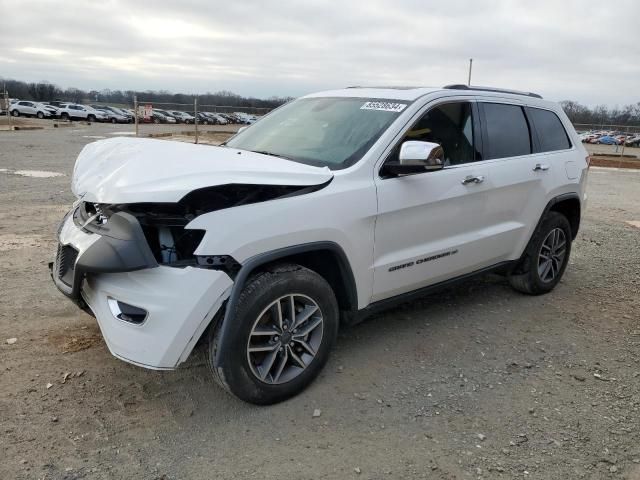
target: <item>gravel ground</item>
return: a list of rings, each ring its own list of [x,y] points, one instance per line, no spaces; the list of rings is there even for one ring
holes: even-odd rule
[[[300,396],[273,407],[254,407],[229,396],[212,383],[199,351],[177,372],[153,372],[126,364],[109,355],[94,319],[83,313],[60,295],[49,279],[47,264],[53,253],[55,227],[73,199],[69,191],[69,178],[76,155],[92,138],[123,130],[122,126],[83,125],[53,130],[0,132],[0,196],[0,426],[0,479],[109,479],[114,478],[169,479],[291,478],[296,479],[394,478],[475,479],[640,478],[640,269],[640,229],[626,222],[640,220],[640,173],[592,168],[589,179],[589,205],[563,281],[553,293],[535,298],[513,292],[500,276],[486,276],[378,315],[359,326],[343,330],[329,364],[315,383]],[[32,177],[15,174],[19,169],[61,173],[65,176]]]

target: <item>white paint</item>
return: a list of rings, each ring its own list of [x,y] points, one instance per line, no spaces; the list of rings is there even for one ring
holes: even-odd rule
[[[586,152],[561,108],[556,104],[531,97],[484,91],[476,96],[454,90],[420,91],[423,95],[407,106],[357,163],[342,170],[332,171],[246,151],[153,139],[115,138],[94,142],[86,146],[78,157],[72,182],[73,192],[87,201],[101,203],[175,202],[191,191],[210,186],[238,184],[315,186],[332,180],[327,186],[314,192],[214,211],[198,216],[184,228],[206,231],[194,254],[198,255],[229,255],[242,264],[255,255],[314,242],[331,242],[341,248],[353,273],[358,310],[373,302],[455,277],[502,261],[519,259],[550,199],[571,192],[586,200]],[[228,297],[233,280],[222,271],[161,266],[132,272],[102,273],[88,276],[82,294],[96,316],[110,351],[119,358],[150,368],[173,368],[185,359],[200,333]],[[474,98],[482,100],[492,99],[554,110],[565,125],[576,147],[568,150],[448,166],[439,171],[382,179],[378,172],[396,142],[417,119],[437,103]],[[108,296],[148,310],[150,317],[141,325],[133,325],[115,318],[108,307]],[[69,216],[60,232],[60,242],[77,247],[79,260],[97,235],[83,232]],[[409,100],[418,93],[390,90],[347,89],[323,95]],[[566,161],[574,161],[581,173],[575,180],[568,180],[563,168]],[[467,176],[482,176],[482,183],[462,183]],[[534,170],[537,163],[550,163],[551,169],[542,172]]]
[[[105,139],[108,137],[97,135],[84,135],[83,138],[94,139]]]
[[[36,170],[17,170],[12,172],[13,174],[28,177],[43,178],[47,178],[64,176],[63,173],[48,171]]]
[[[110,135],[119,136],[131,136],[135,135],[135,132],[132,132],[126,131],[124,132],[111,132],[107,133]]]
[[[112,138],[87,144],[77,158],[72,181],[72,190],[77,197],[83,196],[86,201],[101,203],[176,202],[193,190],[205,187],[230,184],[297,185],[303,186],[321,184],[333,178],[329,168],[318,168],[275,157],[223,147],[216,147],[153,139],[131,138]]]

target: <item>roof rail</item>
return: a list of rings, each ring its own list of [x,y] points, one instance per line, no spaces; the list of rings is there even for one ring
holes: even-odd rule
[[[525,92],[513,90],[479,86],[472,86],[461,84],[452,84],[442,87],[446,89],[461,90],[486,91],[490,92],[505,93],[519,95],[527,96],[542,99],[543,97],[538,94],[530,92]]]

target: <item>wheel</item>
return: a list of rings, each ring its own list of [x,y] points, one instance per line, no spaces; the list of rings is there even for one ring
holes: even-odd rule
[[[17,117],[21,116],[20,115],[20,112],[16,109],[11,112],[12,116]]]
[[[312,382],[326,363],[337,336],[339,317],[338,305],[333,291],[325,279],[313,271],[297,265],[283,265],[270,271],[261,273],[249,281],[242,291],[234,315],[228,319],[234,323],[227,335],[228,356],[220,366],[214,362],[219,340],[219,328],[211,329],[207,360],[217,382],[234,395],[247,402],[264,405],[280,402],[298,394]]]
[[[65,112],[64,111],[61,115],[61,119],[63,120],[67,120],[68,122],[69,118],[69,114]]]
[[[44,118],[44,116],[43,112],[37,112],[37,118],[42,119]]]
[[[159,124],[160,122],[160,120],[156,118],[153,120],[154,125],[155,124]]]
[[[510,274],[509,279],[511,286],[518,291],[533,295],[548,293],[558,284],[566,268],[570,256],[572,236],[570,224],[565,216],[557,212],[552,211],[547,213],[531,239],[520,265],[514,273]]]
[[[90,114],[89,116],[88,114],[87,121],[93,123],[96,121],[96,117],[94,115]]]
[[[111,118],[111,120],[110,120],[112,124],[116,124],[117,123],[117,119],[115,118]]]

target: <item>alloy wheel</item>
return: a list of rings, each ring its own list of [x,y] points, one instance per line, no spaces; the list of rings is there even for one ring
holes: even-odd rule
[[[538,259],[538,273],[542,282],[548,283],[553,281],[560,273],[566,254],[566,238],[564,230],[560,228],[553,228],[547,235],[542,243]]]
[[[304,371],[315,358],[322,341],[323,329],[323,315],[317,303],[309,297],[299,294],[291,294],[278,298],[260,313],[251,330],[247,344],[247,358],[251,370],[257,379],[268,384],[282,384],[294,379]]]

